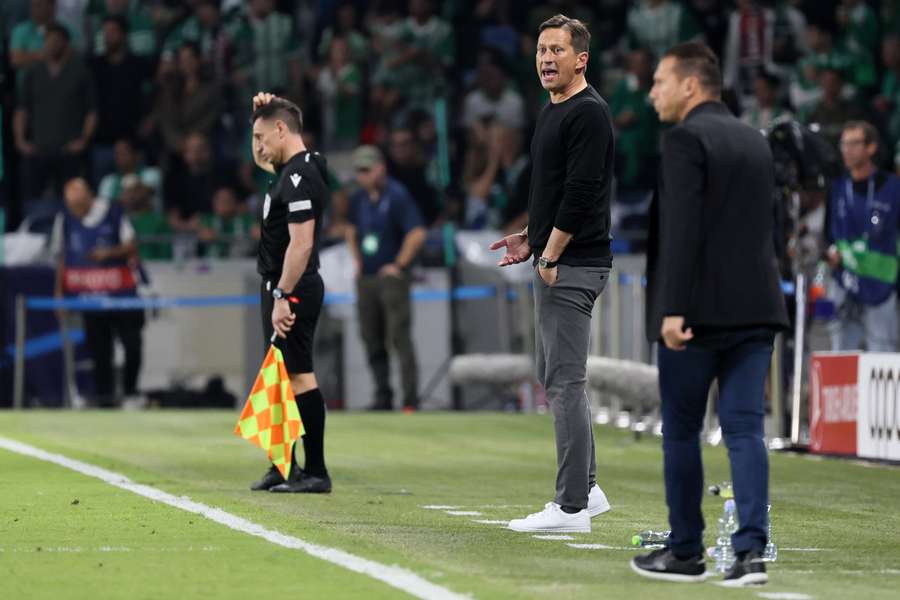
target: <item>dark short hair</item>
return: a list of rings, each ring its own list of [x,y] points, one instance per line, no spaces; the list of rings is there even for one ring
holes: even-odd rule
[[[108,15],[103,19],[102,23],[104,26],[108,23],[112,23],[119,27],[122,32],[127,34],[129,30],[128,21],[124,16],[118,15]]]
[[[718,97],[722,92],[722,78],[719,60],[713,51],[706,44],[698,42],[686,42],[671,47],[661,58],[675,58],[675,72],[682,79],[689,76],[695,76],[703,88],[710,93]]]
[[[863,133],[865,145],[875,144],[880,147],[880,137],[876,128],[869,122],[861,120],[851,120],[844,124],[842,131],[843,132],[850,130],[861,130]]]
[[[52,22],[46,26],[45,35],[52,33],[56,33],[62,36],[67,42],[71,42],[71,35],[69,31],[65,26],[58,22]]]
[[[282,120],[287,126],[292,133],[301,133],[303,129],[303,119],[301,109],[294,103],[282,98],[276,98],[268,103],[257,108],[253,113],[250,119],[251,126],[259,119],[267,120],[272,119]]]
[[[543,22],[539,27],[539,33],[547,29],[562,29],[570,33],[572,45],[577,53],[588,52],[590,44],[591,35],[586,25],[578,19],[573,19],[561,14],[557,14]]]

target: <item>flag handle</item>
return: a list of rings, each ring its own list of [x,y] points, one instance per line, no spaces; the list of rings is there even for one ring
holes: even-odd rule
[[[274,331],[272,335],[270,341],[271,344],[274,344],[277,338],[277,331]]]

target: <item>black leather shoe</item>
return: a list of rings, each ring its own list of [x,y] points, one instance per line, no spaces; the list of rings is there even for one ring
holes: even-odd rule
[[[723,580],[718,584],[728,587],[738,587],[764,585],[768,582],[765,563],[762,558],[759,552],[751,551],[738,556],[731,568],[727,571]]]
[[[274,486],[285,482],[285,480],[278,469],[273,464],[261,479],[253,483],[250,488],[253,491],[263,491],[268,490]]]
[[[328,476],[320,477],[309,475],[304,473],[298,478],[290,478],[285,482],[269,488],[269,491],[275,493],[330,493],[332,490],[332,482]]]
[[[638,574],[645,577],[666,581],[690,583],[695,582],[702,582],[706,579],[705,562],[703,554],[683,560],[676,557],[674,553],[668,548],[662,548],[645,555],[635,557],[631,562],[632,569]]]

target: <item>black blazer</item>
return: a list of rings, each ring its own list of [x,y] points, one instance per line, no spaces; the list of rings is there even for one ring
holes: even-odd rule
[[[662,176],[651,207],[648,246],[647,334],[650,341],[657,341],[664,316],[685,316],[687,326],[698,330],[737,329],[757,326],[780,328],[787,327],[788,320],[778,274],[773,235],[775,210],[773,158],[766,140],[759,131],[741,122],[720,102],[708,102],[694,108],[684,120],[664,135],[662,145]]]

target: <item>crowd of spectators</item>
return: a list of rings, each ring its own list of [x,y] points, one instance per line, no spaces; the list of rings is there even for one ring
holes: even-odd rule
[[[463,228],[519,229],[523,224],[527,200],[530,128],[547,97],[534,76],[535,33],[540,22],[559,12],[587,21],[593,33],[587,79],[609,100],[617,137],[614,231],[619,240],[639,239],[645,233],[648,199],[655,184],[661,128],[647,98],[657,57],[669,46],[690,39],[703,39],[721,56],[728,103],[747,123],[764,130],[780,117],[792,117],[815,128],[837,145],[844,122],[864,118],[875,124],[888,151],[900,141],[900,0],[883,0],[295,0],[4,0],[0,9],[3,131],[2,194],[12,224],[61,198],[64,181],[83,174],[103,198],[121,202],[135,224],[143,257],[164,260],[173,257],[173,240],[193,239],[193,251],[216,257],[252,255],[253,214],[267,177],[251,163],[248,128],[250,97],[261,89],[295,100],[303,108],[308,145],[326,153],[336,167],[330,181],[333,196],[325,231],[329,241],[342,241],[354,172],[341,171],[339,157],[364,143],[383,148],[390,176],[405,186],[431,228],[450,221]],[[883,166],[893,170],[892,151],[882,153]]]

